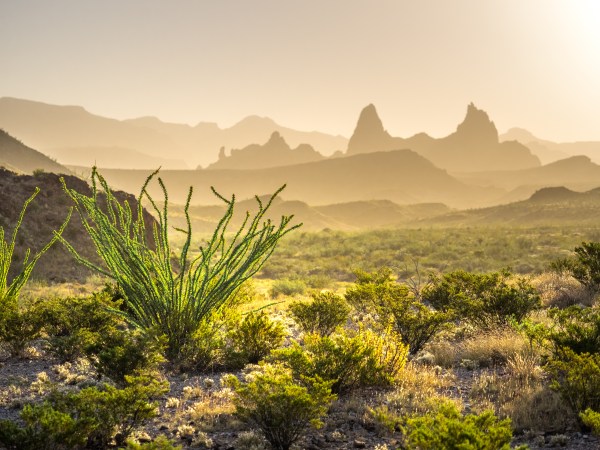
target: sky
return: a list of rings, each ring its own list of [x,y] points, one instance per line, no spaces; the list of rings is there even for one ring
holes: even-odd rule
[[[600,2],[593,0],[360,0],[258,0],[220,1],[180,0],[0,0],[0,95],[63,105],[80,105],[95,114],[121,119],[150,116],[177,123],[215,122],[227,128],[248,115],[268,116],[284,126],[306,131],[316,130],[350,137],[362,107],[374,103],[385,126],[392,135],[406,137],[424,131],[437,138],[455,131],[470,102],[487,111],[501,133],[514,126],[528,129],[540,138],[558,141],[600,140]]]

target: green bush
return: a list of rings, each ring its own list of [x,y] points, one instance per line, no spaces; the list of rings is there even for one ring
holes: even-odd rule
[[[9,352],[11,356],[23,356],[26,347],[28,343],[40,336],[41,326],[36,313],[31,307],[27,308],[8,308],[0,312],[0,345],[5,346]]]
[[[229,334],[228,344],[226,349],[228,366],[232,368],[240,368],[249,363],[255,364],[266,357],[273,350],[281,346],[285,338],[285,330],[280,322],[273,321],[265,311],[248,313],[244,318]]]
[[[126,377],[127,385],[122,390],[106,384],[101,389],[94,387],[85,388],[76,393],[53,392],[43,404],[25,406],[20,414],[25,426],[20,426],[13,422],[5,421],[0,422],[0,443],[10,448],[28,449],[95,448],[103,449],[108,447],[113,437],[118,445],[122,445],[134,430],[156,414],[156,404],[148,401],[168,391],[168,384],[146,377]]]
[[[451,450],[469,449],[486,450],[509,450],[512,437],[511,423],[510,419],[498,420],[491,410],[486,411],[478,415],[472,415],[462,416],[456,406],[449,401],[440,405],[438,409],[432,413],[422,416],[407,419],[404,429],[407,447],[422,450],[436,450],[440,449]],[[528,447],[518,447],[523,450]]]
[[[345,324],[349,316],[350,310],[349,306],[343,298],[330,292],[323,292],[312,295],[313,299],[312,302],[292,302],[289,306],[289,310],[292,317],[304,333],[316,333],[322,336],[330,336],[336,329]]]
[[[277,226],[265,217],[275,197],[283,187],[272,196],[265,206],[257,196],[257,212],[252,216],[248,213],[240,228],[231,234],[227,229],[234,215],[235,197],[228,201],[213,189],[214,194],[226,204],[227,208],[210,239],[200,249],[198,256],[193,259],[188,258],[192,237],[189,209],[192,193],[190,189],[184,210],[187,227],[179,230],[185,237],[180,253],[174,257],[169,240],[168,196],[163,181],[157,178],[163,193],[164,202],[161,208],[148,193],[147,188],[158,171],[150,175],[142,187],[134,212],[126,201],[122,204],[116,199],[106,181],[94,168],[91,175],[92,195],[87,196],[67,187],[63,180],[64,190],[73,201],[84,226],[106,267],[101,267],[80,256],[66,240],[61,240],[78,260],[89,268],[107,276],[115,281],[125,297],[124,313],[129,323],[143,330],[157,330],[166,336],[166,354],[172,360],[177,359],[204,319],[223,306],[244,282],[257,272],[271,255],[280,239],[298,226],[289,226],[292,216],[282,218]],[[149,204],[158,220],[154,221],[143,209],[142,204]]]
[[[192,370],[202,372],[218,370],[226,366],[226,358],[227,334],[232,327],[231,323],[237,323],[237,317],[233,317],[231,312],[226,308],[219,311],[214,311],[200,322],[191,338],[186,343],[182,349],[178,361],[179,366],[183,370]]]
[[[600,435],[600,413],[595,411],[590,408],[588,408],[579,414],[580,418],[585,425],[592,429],[595,435]]]
[[[264,365],[260,372],[252,373],[249,381],[242,383],[233,376],[228,381],[235,390],[234,403],[236,407],[236,415],[243,421],[261,430],[267,440],[275,450],[288,450],[294,442],[298,441],[309,426],[319,428],[322,424],[320,418],[326,413],[329,405],[336,397],[331,392],[331,382],[324,382],[317,378],[303,378],[301,383],[295,380],[289,370],[279,366]]]
[[[600,352],[600,311],[596,309],[578,306],[572,306],[562,310],[557,308],[553,308],[548,311],[548,315],[554,320],[554,326],[548,329],[546,334],[548,338],[553,345],[555,354],[559,357],[565,347],[576,353],[596,353]]]
[[[375,318],[374,325],[381,327],[390,324],[402,338],[403,342],[409,346],[410,355],[416,355],[437,333],[450,326],[451,313],[436,311],[424,304],[405,284],[397,283],[391,279],[391,270],[383,269],[375,273],[358,273],[356,284],[347,290],[346,299],[359,311],[371,311]]]
[[[125,376],[155,371],[164,360],[162,354],[164,347],[164,343],[160,338],[149,333],[143,333],[139,330],[119,329],[112,329],[101,335],[90,345],[85,349],[85,353],[89,357],[97,371],[98,375],[106,376],[119,385],[123,385],[126,380]]]
[[[274,351],[271,358],[290,368],[295,377],[299,380],[302,376],[317,377],[332,382],[332,391],[338,393],[366,386],[383,386],[392,384],[398,374],[406,363],[407,349],[398,336],[391,332],[381,335],[369,330],[364,330],[352,337],[344,333],[329,336],[321,336],[314,334],[309,334],[304,337],[303,347],[295,341],[291,347]]]
[[[520,321],[527,317],[531,312],[541,307],[541,299],[534,287],[523,277],[514,277],[507,271],[484,274],[478,274],[461,271],[456,271],[443,276],[432,278],[431,283],[423,290],[423,298],[439,311],[450,313],[454,310],[457,318],[471,324],[479,329],[493,329],[500,326],[508,326],[512,320]]]
[[[552,388],[556,389],[563,397],[565,401],[569,404],[576,414],[590,408],[595,411],[600,411],[600,353],[591,354],[587,353],[578,354],[567,348],[563,350],[563,358],[551,360],[548,364],[547,368],[552,378]]]
[[[272,285],[270,291],[270,295],[272,298],[276,298],[280,296],[290,296],[301,295],[305,293],[307,288],[306,284],[303,280],[297,279],[281,279],[279,280],[275,280]]]
[[[571,258],[565,258],[554,261],[551,266],[556,271],[562,273],[569,273],[583,285],[594,292],[600,291],[600,242],[582,242],[582,244],[574,249],[575,255]]]
[[[48,336],[48,351],[63,361],[68,361],[85,355],[87,348],[94,345],[99,338],[114,328],[126,326],[123,320],[116,313],[121,303],[112,301],[107,294],[98,293],[87,297],[73,298],[53,298],[39,301],[34,306],[35,313],[44,330]]]

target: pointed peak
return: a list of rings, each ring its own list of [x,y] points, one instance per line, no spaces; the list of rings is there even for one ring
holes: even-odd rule
[[[474,139],[481,142],[498,143],[498,133],[495,124],[490,119],[487,113],[484,110],[478,109],[472,101],[468,106],[466,115],[462,123],[458,125],[456,134],[460,135],[469,140]]]

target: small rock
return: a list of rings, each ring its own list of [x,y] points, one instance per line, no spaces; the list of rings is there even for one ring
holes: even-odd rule
[[[366,448],[366,441],[361,439],[355,439],[353,443],[353,447],[356,448]]]

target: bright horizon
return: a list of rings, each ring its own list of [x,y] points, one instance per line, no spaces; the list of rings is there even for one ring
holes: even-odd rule
[[[223,129],[250,115],[267,116],[282,125],[301,130],[350,136],[362,107],[374,103],[386,128],[394,136],[407,137],[423,131],[437,138],[453,132],[471,102],[488,113],[501,133],[512,127],[523,127],[541,138],[562,142],[600,139],[600,26],[600,3],[592,1],[439,1],[298,1],[210,2],[110,1],[98,2],[25,0],[20,2],[0,1],[0,57],[4,63],[0,77],[0,95],[62,105],[80,105],[93,114],[122,119],[153,115],[167,122],[188,123],[217,122]]]

